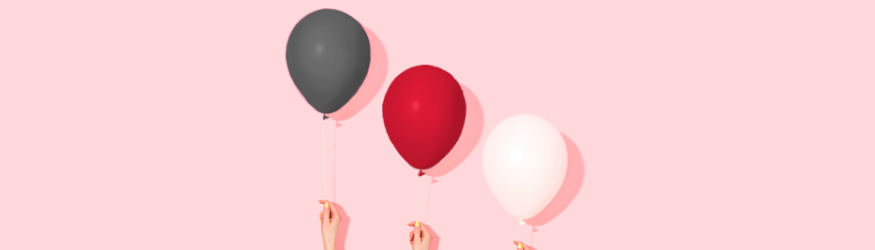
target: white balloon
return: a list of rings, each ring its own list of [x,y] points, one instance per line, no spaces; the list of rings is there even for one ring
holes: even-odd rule
[[[558,192],[564,180],[568,162],[566,146],[562,135],[549,121],[534,115],[522,114],[505,119],[492,130],[485,143],[483,153],[483,169],[489,187],[502,206],[513,216],[520,219],[528,219],[536,215],[545,208]]]

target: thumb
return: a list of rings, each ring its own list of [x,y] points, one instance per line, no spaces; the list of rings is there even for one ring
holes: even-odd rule
[[[424,223],[420,223],[420,225],[422,237],[423,244],[427,244],[426,245],[430,244],[433,237],[432,236],[430,230],[426,227],[425,227]]]
[[[329,209],[328,213],[330,214],[331,222],[334,223],[339,223],[341,219],[341,217],[337,209],[337,205],[336,204],[332,204],[327,207],[328,211]],[[328,204],[327,201],[326,204]]]

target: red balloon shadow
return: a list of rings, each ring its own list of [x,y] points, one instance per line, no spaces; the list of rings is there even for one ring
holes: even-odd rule
[[[338,234],[336,239],[335,246],[337,250],[345,250],[345,243],[347,236],[350,220],[350,218],[341,205],[336,204],[338,203],[330,202],[333,207],[334,205],[341,217],[341,223],[338,230]]]
[[[432,235],[432,239],[433,238],[429,249],[438,250],[440,238],[433,228],[432,229],[430,225],[424,225],[424,228],[429,231]]]
[[[583,159],[578,147],[568,136],[563,133],[562,135],[566,145],[568,157],[568,163],[566,175],[562,185],[556,196],[553,199],[541,212],[532,218],[525,220],[527,224],[533,225],[533,231],[535,231],[534,226],[544,225],[553,219],[566,209],[581,189],[584,177],[584,164]]]
[[[449,153],[437,164],[433,167],[422,171],[431,177],[437,177],[445,175],[462,163],[473,150],[479,142],[482,135],[483,127],[483,122],[484,116],[482,106],[475,94],[465,85],[461,85],[465,97],[466,107],[466,117],[464,127],[459,139]]]
[[[365,79],[355,95],[342,107],[336,111],[326,115],[337,121],[343,121],[349,119],[358,113],[371,102],[379,91],[386,79],[388,67],[387,53],[383,44],[373,31],[366,27],[364,27],[369,39],[371,50],[371,62]]]

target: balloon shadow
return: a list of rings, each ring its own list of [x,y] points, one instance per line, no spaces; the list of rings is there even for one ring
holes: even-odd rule
[[[338,234],[335,242],[337,250],[345,250],[345,243],[347,236],[350,220],[349,216],[345,211],[342,206],[338,205],[337,203],[331,202],[331,205],[336,207],[337,210],[341,217],[341,223],[338,230]]]
[[[482,135],[484,124],[483,126],[484,115],[481,103],[474,93],[465,85],[461,85],[465,97],[466,107],[466,117],[464,127],[459,139],[449,153],[437,164],[433,167],[423,171],[428,175],[434,177],[442,176],[448,173],[462,163],[470,154],[479,142]]]
[[[533,225],[532,227],[532,232],[530,236],[530,240],[528,243],[524,242],[523,243],[528,245],[529,249],[532,250],[539,250],[533,246],[534,244],[534,232],[538,231],[537,230]]]
[[[578,147],[568,136],[563,133],[562,135],[565,142],[568,154],[568,163],[566,175],[562,185],[556,196],[553,199],[538,215],[524,221],[533,226],[533,232],[537,231],[534,226],[544,225],[556,217],[567,208],[578,193],[582,185],[584,177],[584,164],[583,159]]]
[[[383,44],[373,31],[366,27],[364,27],[369,39],[371,50],[371,60],[367,75],[362,84],[354,96],[342,107],[338,110],[326,116],[338,121],[343,121],[352,117],[358,113],[371,102],[379,91],[386,79],[388,67],[388,60],[386,50]]]
[[[429,249],[438,250],[440,239],[440,237],[433,228],[432,229],[430,225],[424,225],[424,228],[429,231],[432,235],[432,241]]]

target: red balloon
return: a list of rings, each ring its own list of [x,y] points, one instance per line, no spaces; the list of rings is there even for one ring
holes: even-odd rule
[[[401,156],[413,167],[420,170],[433,167],[447,155],[459,139],[464,125],[466,114],[466,105],[462,88],[452,75],[440,68],[428,65],[421,65],[407,69],[395,78],[388,89],[384,99],[382,108],[384,124],[389,138]]]

